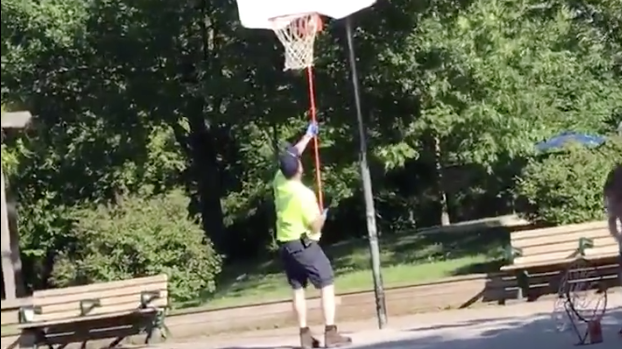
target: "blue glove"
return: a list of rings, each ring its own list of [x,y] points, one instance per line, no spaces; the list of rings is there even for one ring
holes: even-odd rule
[[[306,136],[311,137],[316,137],[319,131],[319,127],[317,123],[318,122],[311,122],[308,126],[306,132]]]

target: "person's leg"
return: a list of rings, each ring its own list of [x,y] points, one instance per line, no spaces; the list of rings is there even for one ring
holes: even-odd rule
[[[302,287],[300,288],[293,288],[292,302],[293,310],[296,316],[298,322],[299,328],[307,328],[307,315],[306,300],[305,291]]]
[[[298,321],[301,349],[319,348],[320,344],[318,340],[314,338],[307,324],[307,313],[305,289],[308,281],[306,270],[302,264],[298,261],[297,256],[304,252],[304,246],[298,242],[293,242],[282,245],[280,252],[287,279],[292,289],[292,303],[293,311]]]
[[[307,268],[309,281],[317,288],[321,290],[322,309],[324,318],[325,328],[325,347],[335,347],[345,345],[351,343],[351,338],[343,336],[339,333],[335,324],[336,303],[335,300],[334,275],[333,269],[327,257],[321,248],[317,243],[312,243],[307,249],[309,257]]]
[[[298,322],[299,327],[299,331],[300,345],[301,349],[306,349],[319,348],[320,344],[319,340],[314,337],[312,332],[308,326],[307,321],[307,309],[306,302],[305,289],[301,287],[302,288],[294,288],[292,300],[294,313],[296,314]]]
[[[321,294],[322,308],[325,326],[330,326],[335,325],[335,315],[336,311],[335,292],[334,284],[326,285],[320,288]]]

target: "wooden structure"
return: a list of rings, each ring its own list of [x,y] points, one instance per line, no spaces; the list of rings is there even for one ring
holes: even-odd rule
[[[500,270],[515,273],[519,284],[522,295],[526,295],[530,290],[547,287],[557,290],[557,285],[553,285],[560,275],[560,271],[565,271],[567,266],[579,259],[587,260],[591,265],[598,266],[600,277],[604,280],[617,278],[617,274],[619,250],[618,243],[609,231],[607,221],[594,222],[523,231],[513,232],[510,237],[511,245],[508,249],[508,257],[509,263]]]
[[[19,315],[20,309],[25,306],[29,306],[31,303],[31,298],[19,298],[14,300],[2,300],[1,307],[1,325],[2,329],[0,347],[2,349],[15,348],[19,348],[20,342],[20,329],[18,328],[20,316]]]
[[[56,346],[64,347],[71,343],[80,342],[84,344],[88,341],[100,339],[115,338],[109,347],[114,347],[126,337],[141,333],[147,333],[146,343],[157,329],[165,339],[167,331],[164,322],[164,317],[168,307],[168,278],[166,274],[161,275],[63,288],[38,291],[33,292],[31,304],[19,307],[19,327],[23,332],[21,346],[27,348],[36,348],[42,344],[52,348]]]
[[[4,295],[7,300],[14,300],[18,297],[24,296],[23,283],[21,267],[21,259],[19,249],[19,243],[17,236],[11,237],[9,225],[6,195],[5,178],[2,168],[0,166],[1,190],[1,210],[0,214],[1,228],[1,247],[2,269],[4,289]],[[1,125],[2,129],[13,128],[24,128],[32,118],[30,112],[2,112],[1,117]]]

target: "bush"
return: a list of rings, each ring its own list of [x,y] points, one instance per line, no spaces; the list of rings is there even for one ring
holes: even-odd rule
[[[74,216],[75,224],[68,237],[68,245],[56,258],[50,281],[54,286],[65,286],[123,279],[166,273],[170,281],[169,289],[172,302],[181,302],[197,298],[202,291],[212,292],[215,288],[215,278],[221,269],[221,257],[216,254],[210,241],[206,239],[203,231],[197,223],[188,217],[188,200],[180,191],[166,195],[148,198],[126,197],[115,207],[100,206],[94,209],[79,209]]]
[[[604,210],[602,188],[608,172],[616,161],[622,160],[622,143],[620,139],[611,139],[603,145],[593,149],[578,145],[571,145],[563,149],[543,154],[530,160],[520,177],[516,189],[516,194],[519,204],[519,214],[533,222],[549,225],[560,225],[604,219]]]

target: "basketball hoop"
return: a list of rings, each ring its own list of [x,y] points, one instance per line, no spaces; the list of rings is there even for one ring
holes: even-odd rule
[[[588,344],[588,340],[592,344],[602,342],[601,321],[605,314],[607,306],[607,291],[603,281],[603,276],[597,267],[583,259],[579,259],[570,264],[564,274],[560,283],[558,293],[558,300],[555,305],[553,316],[557,320],[558,330],[563,331],[567,329],[572,329],[579,340],[579,345]]]
[[[273,30],[277,37],[284,47],[285,51],[285,59],[284,70],[299,70],[313,66],[314,60],[314,44],[316,36],[322,29],[323,25],[321,17],[315,13],[309,14],[302,14],[276,17],[270,20]]]
[[[325,16],[335,19],[341,19],[370,6],[377,0],[350,0],[346,1],[330,0],[236,0],[240,22],[244,27],[254,29],[270,29],[275,33],[285,50],[285,57],[284,70],[300,70],[305,69],[307,73],[310,106],[309,111],[311,122],[317,122],[317,110],[315,100],[315,87],[313,79],[314,51],[314,44],[316,36],[323,28],[321,16]],[[318,138],[313,136],[315,165],[319,207],[323,209],[322,184],[320,166]]]

